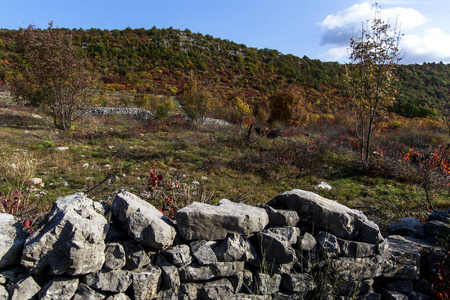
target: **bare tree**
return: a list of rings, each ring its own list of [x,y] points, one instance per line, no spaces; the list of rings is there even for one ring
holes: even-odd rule
[[[63,130],[70,130],[73,120],[78,116],[77,112],[86,106],[90,97],[89,91],[94,81],[92,76],[87,68],[87,62],[78,56],[72,40],[71,32],[63,29],[55,28],[50,22],[48,30],[40,30],[31,25],[26,29],[21,29],[16,40],[16,50],[18,55],[15,63],[16,75],[12,82],[12,91],[16,98],[27,103],[46,106],[51,109],[52,114],[56,128]]]

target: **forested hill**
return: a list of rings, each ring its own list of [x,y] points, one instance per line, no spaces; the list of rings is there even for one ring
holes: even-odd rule
[[[261,103],[277,90],[290,85],[300,85],[304,87],[311,110],[323,113],[333,113],[341,109],[345,98],[342,92],[341,79],[344,67],[336,62],[322,62],[318,60],[282,54],[276,50],[249,48],[244,45],[206,35],[173,29],[153,29],[101,30],[97,29],[83,30],[66,30],[74,35],[74,43],[80,48],[80,55],[86,56],[92,63],[92,71],[97,72],[105,88],[112,90],[131,91],[142,91],[161,94],[180,94],[189,73],[193,71],[202,83],[216,93],[224,100],[238,96],[250,103]],[[400,94],[397,106],[392,109],[396,112],[411,117],[418,116],[423,117],[435,114],[434,108],[448,96],[450,77],[450,65],[440,64],[406,65],[399,66]],[[17,30],[0,30],[0,79],[7,80],[11,71],[10,67],[14,59],[14,40]]]

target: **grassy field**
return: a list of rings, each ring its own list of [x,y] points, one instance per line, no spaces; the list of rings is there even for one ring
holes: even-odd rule
[[[424,217],[429,211],[424,190],[420,185],[420,174],[416,174],[412,165],[401,161],[411,143],[417,145],[444,143],[444,131],[437,126],[416,126],[414,132],[407,120],[392,120],[376,133],[377,152],[384,150],[369,173],[361,170],[356,158],[355,143],[349,127],[336,121],[321,121],[302,128],[283,128],[277,138],[271,139],[253,132],[247,140],[247,128],[238,125],[196,124],[174,115],[163,121],[141,121],[125,116],[85,116],[75,122],[74,129],[67,133],[56,131],[50,118],[44,112],[4,103],[0,110],[0,146],[0,188],[4,210],[18,215],[23,219],[33,219],[47,211],[56,198],[77,192],[83,192],[96,201],[110,201],[117,190],[124,189],[137,194],[170,215],[176,210],[194,201],[214,203],[224,198],[249,204],[265,203],[278,194],[296,188],[313,191],[350,207],[361,210],[385,230],[388,224],[407,216]],[[447,188],[433,192],[433,205],[443,208],[449,206],[450,193]],[[333,187],[330,191],[312,189],[323,180]],[[30,178],[42,178],[43,186],[31,183]],[[386,161],[387,155],[398,158]]]

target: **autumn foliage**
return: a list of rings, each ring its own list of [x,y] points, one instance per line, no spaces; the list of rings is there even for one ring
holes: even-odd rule
[[[276,92],[271,96],[269,98],[270,115],[268,121],[271,123],[278,122],[296,126],[304,125],[308,123],[308,114],[304,100],[304,94],[302,89],[296,88],[290,88],[285,90],[280,90]]]

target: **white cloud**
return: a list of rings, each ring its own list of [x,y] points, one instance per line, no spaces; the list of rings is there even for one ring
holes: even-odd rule
[[[324,58],[328,61],[340,61],[345,60],[348,56],[348,47],[335,47],[337,48],[332,48],[330,49],[324,54],[321,56]]]
[[[421,62],[438,61],[450,62],[450,36],[438,28],[430,28],[419,34],[410,34],[403,36],[401,43],[402,47],[406,49],[407,55],[405,58],[405,62],[419,61],[422,60]]]
[[[336,13],[327,16],[320,24],[324,32],[322,44],[333,44],[348,43],[353,31],[360,29],[363,23],[374,18],[375,8],[371,3],[363,3],[361,4],[356,4],[351,7]],[[394,26],[398,19],[398,24],[402,30],[408,30],[416,28],[424,24],[428,20],[420,12],[411,8],[395,7],[393,8],[381,9],[381,17]],[[345,39],[341,38],[339,39],[335,36],[345,37]]]
[[[381,17],[386,21],[394,25],[397,20],[403,34],[400,47],[405,50],[407,54],[402,63],[417,63],[439,61],[450,63],[450,34],[437,27],[427,28],[424,25],[432,23],[422,13],[412,7],[414,1],[400,0],[380,0],[382,4]],[[345,62],[348,55],[347,51],[352,35],[360,30],[363,23],[374,18],[375,8],[371,3],[367,3],[357,4],[336,13],[327,16],[320,24],[323,33],[321,42],[322,46],[328,46],[328,50],[321,56],[326,60]]]
[[[357,4],[349,8],[334,14],[329,15],[322,21],[321,25],[323,29],[328,30],[333,30],[341,28],[352,27],[356,23],[359,25],[363,21],[369,19],[373,14],[370,3],[364,3],[362,4]]]

